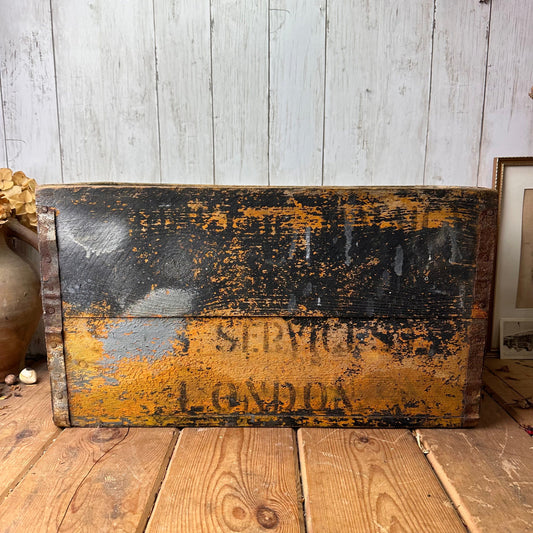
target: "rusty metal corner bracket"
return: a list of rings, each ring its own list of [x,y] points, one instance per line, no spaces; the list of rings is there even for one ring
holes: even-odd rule
[[[41,272],[41,292],[48,364],[50,375],[54,421],[57,426],[66,427],[71,426],[69,412],[65,362],[64,356],[62,326],[62,313],[61,294],[59,276],[59,264],[55,220],[56,214],[54,209],[41,205],[37,210],[38,218],[39,248]]]

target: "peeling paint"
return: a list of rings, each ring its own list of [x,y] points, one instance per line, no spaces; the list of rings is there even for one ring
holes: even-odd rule
[[[345,256],[345,265],[348,266],[352,263],[351,251],[353,235],[353,229],[351,224],[346,218],[344,222],[345,244],[344,254]]]
[[[62,308],[65,372],[68,383],[68,416],[74,425],[293,425],[342,426],[359,425],[456,426],[473,423],[478,418],[479,386],[494,241],[484,238],[494,227],[495,191],[401,188],[321,189],[260,189],[228,188],[72,186],[44,189],[39,201],[54,205],[60,212],[57,222],[61,292],[56,288],[54,309]],[[59,336],[49,328],[49,338]]]
[[[196,291],[190,289],[164,288],[158,288],[147,293],[145,297],[133,303],[125,312],[125,316],[151,316],[160,314],[166,316],[181,316],[191,314],[195,308]]]
[[[65,237],[84,249],[86,259],[90,259],[94,256],[98,256],[111,253],[120,248],[128,236],[128,230],[118,221],[115,220],[101,223],[95,222],[92,223],[89,231],[85,228],[66,227],[65,232]]]
[[[401,245],[397,245],[395,254],[394,263],[394,271],[397,276],[402,276],[403,272],[403,268],[404,254],[403,249]]]
[[[449,264],[460,264],[463,260],[463,255],[459,246],[458,241],[457,231],[453,227],[445,226],[445,230],[449,241],[451,250],[451,254],[449,260]]]
[[[287,307],[288,312],[289,311],[293,311],[295,310],[297,306],[297,302],[296,297],[294,294],[291,294],[289,300]]]
[[[412,416],[420,424],[420,415],[437,417],[441,420],[459,421],[463,409],[464,365],[469,351],[463,339],[468,336],[469,321],[447,323],[446,337],[439,338],[442,324],[414,321],[402,324],[380,320],[365,322],[334,319],[323,321],[297,319],[293,320],[265,317],[253,319],[151,319],[139,318],[117,319],[69,319],[65,325],[65,347],[70,378],[69,390],[72,416],[111,424],[118,419],[135,424],[186,424],[198,418],[222,415],[258,415],[269,413],[279,419],[313,415],[319,425],[330,417],[358,417],[369,421],[375,413],[388,413],[404,420]],[[447,356],[439,359],[434,356],[444,350]]]

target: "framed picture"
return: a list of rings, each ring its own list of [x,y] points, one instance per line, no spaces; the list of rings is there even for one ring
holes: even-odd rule
[[[500,319],[500,357],[503,359],[529,359],[533,358],[533,320],[509,319]]]
[[[521,345],[521,341],[514,339],[513,335],[531,330],[533,333],[533,157],[496,158],[494,169],[494,183],[499,195],[499,206],[498,239],[493,314],[491,348],[496,351],[500,350],[500,356],[522,358],[533,357],[533,350],[523,350],[520,354],[513,346]]]

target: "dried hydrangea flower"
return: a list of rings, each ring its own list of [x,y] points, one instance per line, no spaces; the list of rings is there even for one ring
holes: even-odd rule
[[[23,172],[19,171],[14,173],[8,168],[2,168],[0,171],[0,199],[2,199],[2,203],[0,207],[0,218],[4,220],[14,213],[22,224],[28,227],[36,227],[37,221],[35,199],[36,181],[27,177]],[[9,205],[9,210],[6,204],[6,199]]]
[[[11,170],[7,168],[0,168],[0,191],[2,191],[7,190],[12,188],[14,184],[13,179],[13,174]]]
[[[0,224],[4,224],[11,215],[11,210],[12,212],[11,206],[7,198],[0,196]]]

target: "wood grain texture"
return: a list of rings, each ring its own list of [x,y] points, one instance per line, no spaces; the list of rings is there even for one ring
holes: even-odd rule
[[[433,3],[408,0],[393,10],[387,1],[359,0],[352,2],[332,2],[328,4],[328,34],[327,38],[324,167],[324,185],[395,184],[406,182],[417,185],[423,181],[424,157],[428,111]]]
[[[174,441],[174,429],[69,429],[63,431],[8,498],[0,506],[0,515],[2,519],[2,530],[6,533],[35,530],[35,524],[39,524],[39,531],[45,532],[68,531],[142,531],[165,469]]]
[[[54,64],[51,25],[50,3],[37,0],[21,2],[11,2],[7,0],[0,0],[0,74],[2,86],[2,101],[4,112],[8,167],[21,170],[41,183],[57,183],[62,181]]]
[[[468,189],[388,188],[331,189],[139,187],[41,187],[38,202],[58,209],[57,227],[64,316],[222,316],[310,316],[422,318],[484,318],[487,303],[473,301],[479,236],[494,233],[495,191]],[[493,212],[485,227],[477,226],[484,210]]]
[[[424,448],[430,451],[427,457],[453,501],[468,529],[473,532],[497,532],[522,533],[533,531],[533,461],[531,461],[531,437],[516,424],[489,396],[485,396],[482,406],[481,421],[478,427],[465,431],[448,432],[428,429],[419,431]]]
[[[52,0],[54,27],[54,42],[57,70],[57,82],[64,176],[64,182],[84,181],[160,181],[160,171],[156,93],[155,52],[152,3],[141,0],[120,0],[113,2],[90,2],[74,3],[67,0]]]
[[[438,185],[477,185],[477,177],[483,106],[488,40],[489,36],[488,32],[491,4],[462,2],[459,6],[444,0],[436,0],[435,5],[435,24],[433,36],[432,77],[428,131],[427,139],[424,183]]]
[[[503,379],[500,376],[498,371],[493,372],[486,366],[483,376],[484,389],[489,392],[494,399],[520,426],[527,428],[533,428],[533,396],[527,398],[518,392]]]
[[[209,319],[193,320],[153,318],[123,319],[65,319],[64,330],[70,418],[72,425],[145,425],[182,426],[199,425],[370,426],[461,426],[467,415],[477,419],[479,390],[473,397],[465,397],[465,389],[469,384],[466,370],[472,338],[470,326],[458,320],[400,323],[385,319],[372,322],[323,320],[310,324],[302,320],[267,319]]]
[[[299,0],[295,1],[281,0],[271,0],[270,5],[270,129],[269,149],[270,185],[322,185],[322,159],[324,96],[326,0]]]
[[[449,500],[410,433],[404,430],[360,430],[300,429],[298,433],[302,479],[305,500],[306,524],[308,533],[336,533],[342,531],[369,533],[381,533],[385,531],[426,531],[448,533],[465,531]]]
[[[3,100],[2,93],[2,82],[1,75],[0,73],[0,167],[4,168],[8,166],[7,159],[7,148],[5,140],[5,129],[4,114],[3,105],[1,102]]]
[[[422,3],[410,0],[391,8],[387,1],[329,2],[327,44],[320,32],[326,15],[317,8],[321,0],[305,2],[270,1],[251,6],[235,0],[148,2],[137,0],[74,2],[52,0],[52,18],[48,2],[2,0],[1,30],[3,101],[11,162],[43,182],[61,182],[59,136],[61,132],[65,178],[67,182],[100,180],[131,181],[169,181],[208,183],[213,179],[213,160],[220,168],[220,184],[267,183],[269,171],[273,183],[318,183],[315,168],[321,157],[322,122],[325,118],[325,184],[421,183],[425,172],[426,183],[472,185],[479,160],[479,185],[491,186],[493,156],[524,155],[533,152],[533,134],[529,119],[533,104],[529,96],[533,75],[531,31],[533,8],[530,0],[511,0],[504,2],[464,2],[457,9],[445,0]],[[51,36],[55,40],[60,127],[58,132]],[[488,63],[485,29],[492,9]],[[8,164],[4,146],[0,147],[0,165]],[[432,51],[432,13],[435,4],[435,27]],[[481,155],[476,145],[483,127]],[[325,117],[318,100],[325,98]],[[159,45],[157,66],[154,40]],[[479,114],[485,98],[485,115]]]
[[[50,390],[46,365],[42,364],[35,367],[38,373],[39,380],[37,384],[30,386],[21,385],[15,388],[0,385],[0,395],[7,398],[0,401],[0,502],[6,496],[40,456],[49,443],[59,434],[59,429],[53,424],[50,397]]]
[[[509,360],[487,359],[486,366],[491,372],[516,392],[528,400],[533,401],[533,361],[529,360]]]
[[[495,157],[518,156],[530,155],[533,151],[533,128],[531,117],[533,110],[533,100],[529,95],[533,82],[533,62],[530,55],[533,48],[533,4],[527,0],[511,0],[504,2],[494,2],[492,6],[490,33],[490,44],[488,57],[483,132],[480,156],[479,186],[492,186],[493,161]]]
[[[71,420],[74,425],[267,425],[350,426],[359,425],[456,426],[477,421],[482,358],[487,322],[487,288],[491,277],[496,191],[470,189],[388,188],[331,189],[315,188],[273,188],[65,186],[39,189],[39,209],[56,212],[62,302],[55,292],[57,312],[46,314],[50,322],[62,312]]]
[[[294,433],[288,429],[204,429],[183,429],[146,531],[150,533],[167,531],[180,532],[257,532],[261,531],[304,532]]]
[[[268,2],[242,2],[238,0],[211,0],[212,32],[212,77],[214,138],[215,184],[268,184]]]
[[[163,182],[186,183],[213,183],[213,145],[211,88],[210,33],[211,24],[209,0],[173,0],[169,2],[154,2],[157,54],[157,64],[161,157],[161,173]]]

